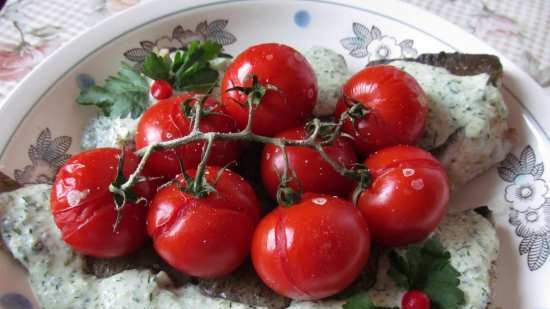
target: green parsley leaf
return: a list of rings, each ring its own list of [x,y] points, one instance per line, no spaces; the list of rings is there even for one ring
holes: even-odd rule
[[[220,54],[222,46],[217,43],[209,41],[194,41],[188,44],[186,52],[177,52],[174,59],[171,71],[174,75],[174,88],[179,91],[206,91],[215,85],[219,76],[218,72],[210,67],[209,62],[215,58]]]
[[[436,237],[427,240],[423,245],[412,245],[407,248],[404,257],[400,255],[395,251],[391,251],[389,256],[391,265],[388,274],[395,282],[400,287],[410,290],[420,290],[425,292],[429,297],[432,303],[432,308],[437,309],[458,309],[465,301],[464,292],[459,289],[460,279],[459,281],[460,274],[450,263],[450,254],[442,245]]]
[[[391,307],[393,308],[376,306],[372,301],[369,296],[367,292],[361,292],[350,298],[349,298],[343,306],[343,309],[400,309],[397,307]]]
[[[171,61],[169,56],[162,57],[151,51],[146,57],[143,63],[142,68],[142,73],[146,76],[154,80],[162,80],[169,81],[170,77]]]
[[[111,76],[106,79],[104,86],[94,86],[82,91],[75,101],[82,105],[93,105],[99,108],[105,116],[123,118],[129,116],[133,118],[138,118],[149,105],[148,94],[149,89],[147,81],[141,75],[128,65],[123,63],[116,76]]]
[[[189,43],[184,51],[177,51],[171,61],[169,56],[162,57],[153,52],[147,55],[142,67],[143,74],[154,80],[165,80],[170,82],[175,90],[180,91],[192,91],[205,92],[215,86],[219,77],[219,72],[211,67],[210,62],[221,55],[222,45],[211,41],[193,41]]]

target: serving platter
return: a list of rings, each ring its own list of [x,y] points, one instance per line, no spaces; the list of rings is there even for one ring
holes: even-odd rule
[[[134,65],[143,60],[146,53],[155,47],[181,48],[194,39],[209,39],[221,43],[227,53],[235,55],[251,44],[272,41],[284,43],[303,51],[314,45],[329,47],[342,54],[352,69],[357,70],[370,61],[386,58],[413,57],[424,52],[457,51],[468,53],[486,53],[499,55],[506,71],[502,90],[510,112],[510,125],[517,130],[517,143],[508,157],[499,165],[477,178],[456,194],[452,202],[454,209],[475,207],[486,205],[493,209],[501,247],[501,255],[496,266],[496,277],[493,294],[495,308],[510,309],[550,309],[550,206],[546,157],[550,159],[550,102],[541,88],[516,66],[476,38],[441,19],[407,4],[395,1],[357,0],[338,1],[334,0],[268,0],[202,1],[153,0],[104,21],[65,45],[35,69],[12,93],[0,108],[0,170],[23,184],[50,183],[57,169],[70,155],[79,152],[81,130],[95,113],[75,105],[74,100],[80,90],[114,73],[121,61]],[[25,273],[0,251],[0,308],[11,309],[40,308],[33,298],[27,283]]]

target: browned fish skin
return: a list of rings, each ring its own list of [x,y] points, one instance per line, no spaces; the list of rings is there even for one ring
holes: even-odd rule
[[[367,65],[385,64],[397,60],[411,61],[444,68],[454,75],[469,76],[485,73],[490,75],[489,82],[498,87],[503,74],[503,67],[498,57],[493,55],[485,54],[475,54],[449,53],[441,52],[439,53],[428,53],[419,55],[417,58],[393,59],[389,59],[371,62]]]

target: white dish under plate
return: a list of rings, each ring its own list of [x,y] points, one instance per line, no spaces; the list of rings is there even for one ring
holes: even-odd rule
[[[518,142],[507,160],[474,180],[452,201],[455,206],[470,208],[486,205],[495,210],[496,225],[501,244],[501,254],[496,267],[496,281],[493,294],[495,308],[510,309],[550,309],[550,195],[547,182],[548,174],[544,169],[550,161],[544,162],[550,155],[550,102],[541,88],[516,66],[479,40],[441,19],[409,5],[396,1],[356,0],[283,0],[253,1],[155,0],[143,4],[104,21],[65,45],[34,70],[7,99],[0,109],[0,170],[24,184],[49,182],[55,174],[56,168],[68,155],[79,152],[81,130],[93,114],[91,110],[77,106],[73,101],[82,87],[103,79],[116,70],[120,62],[137,63],[153,47],[181,47],[193,39],[209,39],[221,42],[228,53],[236,54],[253,43],[276,41],[303,49],[316,45],[326,46],[344,55],[351,68],[357,70],[369,61],[382,56],[391,57],[413,56],[427,52],[452,51],[495,54],[501,57],[505,70],[503,93],[510,111],[510,125],[518,130]],[[24,272],[0,252],[0,307],[7,309],[21,309],[40,308],[33,300]],[[342,39],[356,36],[358,45],[348,47]],[[530,192],[526,195],[511,194],[519,189]]]

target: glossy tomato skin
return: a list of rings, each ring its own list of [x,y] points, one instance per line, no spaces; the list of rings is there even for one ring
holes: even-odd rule
[[[365,68],[353,75],[344,85],[342,89],[342,95],[338,101],[335,114],[338,118],[345,111],[347,104],[345,99],[357,101],[368,108],[369,112],[354,123],[349,119],[344,124],[344,131],[353,137],[357,148],[362,154],[367,155],[382,148],[401,144],[415,144],[421,136],[425,126],[427,114],[427,98],[422,88],[414,78],[405,72],[395,67],[387,65],[378,65]]]
[[[348,201],[332,196],[308,193],[304,195],[302,201],[289,207],[280,206],[262,219],[255,232],[252,247],[252,260],[256,271],[265,284],[281,295],[294,299],[305,300],[313,300],[328,297],[337,293],[349,285],[366,265],[370,252],[370,242],[369,229],[359,210]]]
[[[51,210],[56,224],[60,230],[64,241],[77,252],[90,256],[106,258],[126,255],[139,248],[145,242],[147,235],[145,225],[147,209],[143,203],[136,204],[127,203],[121,213],[121,221],[114,232],[113,228],[116,218],[114,199],[108,188],[116,176],[118,160],[121,150],[113,148],[101,148],[83,152],[69,159],[60,169],[55,179],[51,193]],[[137,168],[138,158],[130,152],[126,152],[123,171],[126,177]],[[142,186],[145,192],[152,192]],[[142,193],[138,186],[137,192]]]
[[[145,111],[138,124],[135,140],[136,148],[139,149],[158,142],[172,140],[189,134],[193,126],[192,118],[185,116],[182,110],[182,103],[196,94],[186,93],[179,96],[158,102]],[[201,160],[204,142],[194,142],[172,149],[155,151],[147,162],[147,167],[151,175],[171,179],[181,172],[179,167],[178,156],[186,168],[195,168]],[[201,118],[199,129],[203,132],[238,132],[235,122],[213,98],[208,98],[203,107],[211,109],[214,113]],[[209,164],[224,166],[230,162],[237,160],[241,152],[241,144],[236,141],[219,141],[214,142],[210,156]]]
[[[395,146],[378,151],[368,158],[364,163],[371,171],[373,179],[372,185],[361,193],[358,200],[358,205],[363,213],[369,225],[374,242],[387,246],[401,246],[421,241],[432,233],[440,223],[447,210],[449,195],[449,188],[446,173],[439,161],[426,151],[413,146]]]
[[[413,291],[408,291],[403,295],[401,305],[403,309],[430,309],[431,303],[429,298],[426,293],[416,290],[411,290]]]
[[[289,165],[289,169],[295,172],[297,180],[293,181],[290,185],[295,189],[301,188],[305,192],[312,192],[345,197],[353,190],[354,182],[350,179],[339,174],[329,163],[325,161],[317,151],[310,148],[290,146],[286,148]],[[275,198],[280,180],[280,176],[283,172],[285,163],[283,154],[280,148],[272,144],[267,144],[264,148],[261,160],[261,172],[264,185],[271,197]],[[330,145],[325,146],[324,149],[330,158],[338,162],[344,166],[349,167],[357,162],[357,157],[351,140],[344,137],[339,137]],[[308,135],[304,128],[293,128],[277,135],[280,138],[295,140],[307,138]]]
[[[184,115],[181,105],[185,100],[193,97],[195,93],[186,93],[179,96],[157,102],[144,113],[138,124],[135,139],[136,148],[140,149],[154,143],[175,139],[189,134],[192,128],[192,118]],[[155,151],[148,160],[147,167],[152,175],[171,179],[180,172],[178,156],[183,163],[185,168],[195,168],[201,159],[204,142],[194,142],[172,149]],[[223,109],[216,100],[209,98],[205,103],[205,108],[214,108],[214,113],[201,118],[199,129],[203,132],[238,132],[235,122]],[[216,141],[213,145],[209,163],[222,166],[239,158],[241,145],[238,141]]]
[[[236,57],[227,70],[221,83],[222,103],[230,114],[234,117],[238,125],[242,129],[246,126],[248,117],[247,96],[241,92],[228,90],[234,87],[252,87],[252,76],[256,75],[262,85],[273,85],[278,90],[268,90],[255,110],[252,129],[256,133],[261,135],[272,136],[284,130],[299,126],[310,116],[317,99],[318,88],[315,73],[305,58],[296,50],[286,45],[271,43],[266,43],[250,47]]]
[[[223,276],[233,271],[245,260],[249,253],[252,236],[260,217],[260,211],[259,202],[252,187],[240,176],[228,170],[224,170],[216,184],[215,181],[219,168],[215,167],[207,167],[207,179],[209,183],[214,184],[216,191],[203,198],[199,198],[184,192],[176,183],[161,189],[153,200],[150,207],[147,220],[147,230],[153,239],[155,248],[159,255],[172,266],[185,273],[196,277],[209,278]],[[194,176],[195,172],[190,170],[189,175]],[[178,176],[178,181],[183,182]]]

